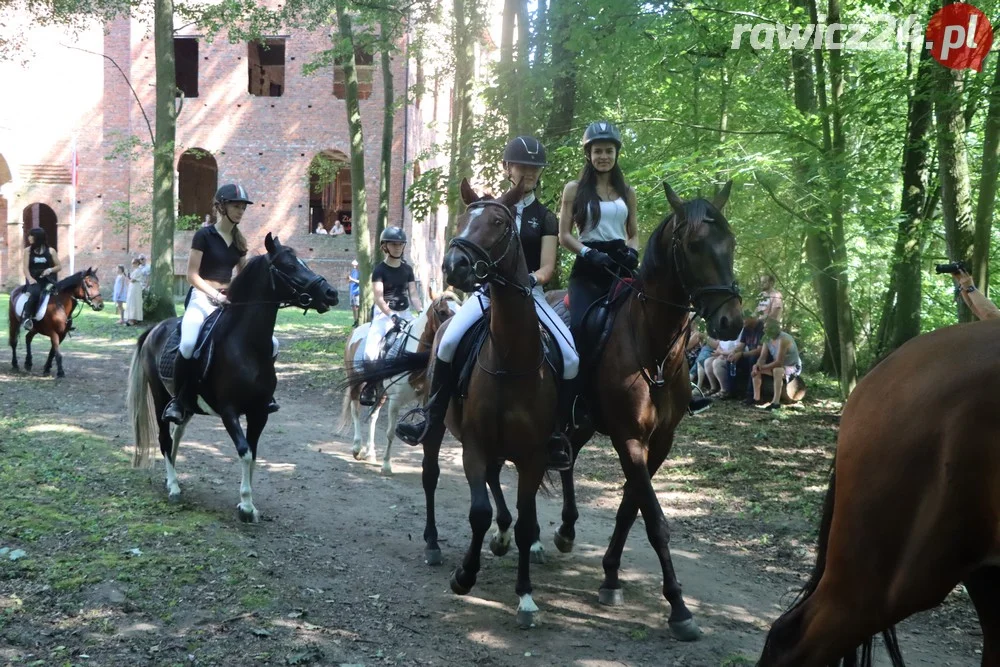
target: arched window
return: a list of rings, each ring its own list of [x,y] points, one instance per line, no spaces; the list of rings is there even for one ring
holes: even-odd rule
[[[206,222],[215,222],[215,213],[212,200],[218,187],[218,170],[216,160],[209,152],[199,148],[185,150],[178,162],[178,229],[197,229]]]
[[[22,246],[27,246],[29,242],[28,235],[31,229],[38,227],[42,228],[46,233],[48,246],[53,249],[57,249],[58,245],[57,226],[57,217],[53,209],[45,204],[36,202],[24,207],[22,214]]]
[[[346,234],[351,234],[351,210],[352,203],[351,174],[349,160],[343,152],[328,150],[318,154],[312,159],[309,169],[309,233],[338,233],[341,226]],[[340,227],[335,226],[339,221]]]

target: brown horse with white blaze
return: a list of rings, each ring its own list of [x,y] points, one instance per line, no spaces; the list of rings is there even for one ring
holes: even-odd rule
[[[880,363],[860,381],[844,407],[833,468],[820,526],[816,566],[796,603],[772,625],[758,663],[760,667],[825,667],[829,665],[873,665],[873,635],[882,633],[894,667],[904,664],[892,627],[912,614],[938,606],[956,585],[963,583],[978,613],[984,639],[982,666],[1000,666],[1000,384],[1000,320],[952,326],[912,339]]]
[[[104,306],[100,291],[100,285],[96,270],[89,268],[87,270],[75,273],[57,283],[53,286],[44,315],[25,336],[25,371],[31,371],[33,364],[31,349],[31,342],[35,335],[46,336],[50,341],[51,345],[48,357],[43,369],[43,374],[49,375],[54,359],[57,366],[57,377],[65,377],[60,347],[71,327],[73,314],[79,302],[87,303],[94,311],[101,311]],[[19,298],[24,291],[24,286],[18,286],[11,292],[8,310],[9,334],[9,345],[12,350],[12,366],[14,370],[19,370],[16,348],[20,333],[22,320],[16,306]]]
[[[622,288],[630,292],[619,305],[604,348],[595,365],[590,350],[580,347],[585,364],[580,374],[588,379],[583,393],[599,431],[610,437],[620,460],[626,481],[611,540],[602,562],[605,576],[599,591],[599,602],[616,606],[624,603],[619,571],[625,542],[638,513],[642,511],[648,539],[659,559],[663,575],[663,593],[671,608],[668,624],[673,636],[685,641],[697,639],[701,634],[682,596],[669,550],[669,527],[651,480],[671,451],[675,429],[686,412],[691,396],[686,357],[684,351],[691,325],[689,315],[692,309],[706,319],[712,336],[722,339],[736,339],[742,323],[740,296],[732,274],[735,239],[722,210],[728,200],[732,182],[728,183],[712,202],[702,199],[683,202],[665,182],[664,188],[672,211],[649,237],[636,282]],[[572,471],[561,472],[564,495],[562,522],[553,539],[561,552],[572,551],[577,517]],[[574,457],[593,434],[594,428],[573,432]],[[549,292],[550,303],[561,301],[566,292]]]

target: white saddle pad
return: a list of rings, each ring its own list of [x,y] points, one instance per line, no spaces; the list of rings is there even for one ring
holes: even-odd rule
[[[50,294],[45,293],[40,301],[38,309],[33,318],[36,321],[40,320],[44,317],[50,298]],[[18,297],[15,303],[15,312],[21,315],[28,299],[28,295],[22,292]]]

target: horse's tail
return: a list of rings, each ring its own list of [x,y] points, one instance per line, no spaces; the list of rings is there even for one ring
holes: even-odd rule
[[[358,387],[366,383],[381,381],[403,374],[426,369],[430,362],[431,354],[428,350],[423,352],[404,352],[391,358],[374,361],[366,361],[353,365],[348,376],[340,385],[341,390],[353,387]]]
[[[350,410],[352,399],[352,387],[347,387],[344,391],[341,414],[336,429],[338,433],[343,432],[347,425],[350,415]]]
[[[150,384],[141,358],[142,348],[145,341],[152,329],[144,331],[139,337],[131,361],[126,403],[127,407],[128,420],[132,426],[135,443],[135,450],[132,463],[134,467],[140,467],[148,461],[150,448],[157,430],[157,422],[150,399]]]
[[[828,490],[824,502],[817,544],[817,557],[815,566],[809,578],[787,611],[775,621],[765,641],[762,653],[762,659],[768,657],[777,658],[780,650],[775,644],[784,645],[782,639],[793,634],[797,635],[802,631],[800,609],[815,592],[825,571],[829,539],[835,505],[836,463],[835,458],[830,475]],[[860,659],[857,653],[857,649],[835,662],[834,665],[857,665],[861,667],[873,667],[873,637],[869,637],[860,646]],[[893,667],[905,667],[893,625],[881,633]]]

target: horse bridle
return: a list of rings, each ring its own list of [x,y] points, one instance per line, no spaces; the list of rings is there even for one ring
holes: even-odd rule
[[[685,275],[689,262],[681,260],[686,260],[686,256],[683,252],[678,256],[678,247],[683,244],[679,233],[689,224],[686,220],[680,224],[676,224],[672,235],[671,252],[674,267],[683,291],[687,294],[694,308],[685,307],[685,309],[695,313],[707,321],[731,299],[741,299],[738,285],[735,280],[728,285],[720,284],[690,288],[685,279]],[[707,312],[702,299],[706,294],[722,293],[727,295],[711,312]]]
[[[299,289],[294,279],[275,265],[274,261],[280,254],[288,252],[288,248],[281,248],[272,258],[271,254],[266,255],[268,263],[272,290],[276,290],[275,275],[279,277],[284,285],[293,293],[292,299],[284,299],[279,302],[279,307],[300,307],[304,309],[311,307],[314,301],[310,291],[321,282],[325,282],[325,278],[318,274],[306,284],[304,288]]]
[[[499,207],[505,215],[505,227],[504,236],[498,240],[488,248],[484,248],[477,244],[461,236],[454,237],[449,243],[449,250],[453,249],[461,253],[470,260],[475,277],[482,283],[493,282],[503,286],[513,286],[526,295],[531,295],[531,287],[520,284],[503,277],[499,272],[499,266],[513,247],[520,248],[520,243],[515,244],[516,237],[515,230],[514,215],[508,206],[496,200],[481,200],[468,205],[467,212],[474,209],[484,209],[490,206]],[[499,258],[493,259],[491,251],[506,240],[506,246]]]

